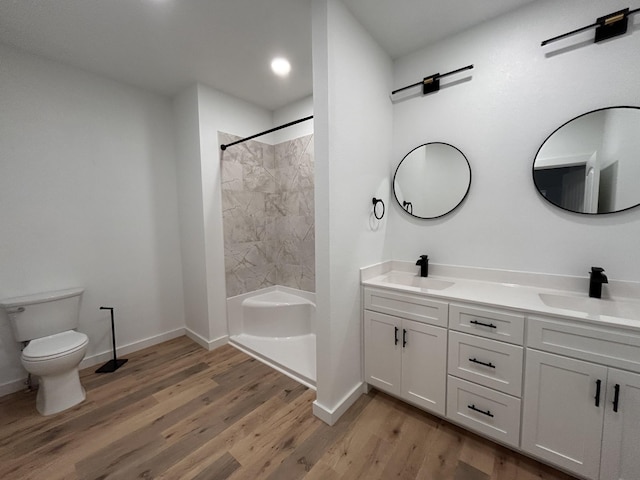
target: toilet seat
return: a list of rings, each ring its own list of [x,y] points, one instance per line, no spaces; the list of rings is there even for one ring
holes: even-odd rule
[[[32,340],[22,352],[22,357],[24,361],[33,362],[46,361],[65,356],[73,353],[86,347],[88,343],[88,338],[85,334],[72,330]]]

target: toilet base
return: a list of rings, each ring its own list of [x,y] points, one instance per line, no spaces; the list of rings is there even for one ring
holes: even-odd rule
[[[36,407],[39,413],[44,416],[52,415],[68,409],[84,401],[86,397],[85,391],[80,382],[78,370],[79,369],[75,368],[62,374],[55,375],[39,376],[40,384],[36,400]]]

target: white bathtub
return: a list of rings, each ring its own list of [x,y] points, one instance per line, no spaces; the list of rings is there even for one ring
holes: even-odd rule
[[[315,338],[315,294],[281,286],[275,286],[227,299],[228,320],[231,343],[242,350],[308,386],[314,388],[316,379]]]
[[[313,333],[312,326],[315,313],[315,304],[308,299],[292,293],[280,290],[274,290],[245,298],[242,302],[242,309],[244,329],[243,333],[261,337],[289,337],[305,335]]]

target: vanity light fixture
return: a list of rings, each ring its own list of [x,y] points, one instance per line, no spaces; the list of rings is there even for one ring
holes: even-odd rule
[[[640,12],[640,8],[632,10],[625,8],[625,9],[600,17],[593,24],[582,27],[564,34],[542,41],[540,46],[544,46],[548,44],[567,37],[587,30],[596,27],[594,42],[595,43],[622,35],[627,32],[628,22],[629,15]]]
[[[474,68],[473,64],[466,66],[443,74],[437,73],[425,78],[420,82],[392,91],[391,94],[393,95],[397,93],[416,86],[422,85],[423,95],[437,91],[440,89],[440,78],[441,78]]]

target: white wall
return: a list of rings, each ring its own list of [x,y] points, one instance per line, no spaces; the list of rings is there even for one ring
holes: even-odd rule
[[[210,308],[209,313],[210,339],[214,340],[228,335],[226,311],[226,298],[221,188],[220,150],[218,140],[218,132],[220,131],[241,136],[248,136],[270,128],[272,118],[270,112],[247,102],[234,98],[202,85],[198,85],[198,93],[201,159],[202,165],[202,185],[204,212],[204,226],[206,253],[207,285]]]
[[[313,115],[313,97],[309,96],[298,101],[285,106],[273,112],[273,127],[283,125],[292,121],[307,117]],[[271,134],[271,140],[274,145],[308,135],[313,133],[313,119],[312,119],[278,131]]]
[[[339,0],[313,1],[314,127],[315,131],[316,203],[317,381],[318,393],[314,410],[325,420],[332,421],[340,414],[331,415],[361,383],[361,305],[358,268],[388,258],[389,251],[385,247],[384,236],[387,220],[372,221],[372,196],[382,197],[388,206],[391,178],[387,163],[391,152],[392,108],[388,95],[391,88],[392,62]]]
[[[74,286],[85,287],[81,306],[79,330],[90,336],[87,357],[110,351],[110,323],[108,313],[97,309],[102,305],[115,307],[118,344],[122,346],[183,329],[184,321],[177,202],[173,115],[170,102],[162,97],[0,45],[0,226],[0,298]],[[19,354],[6,316],[3,311],[0,315],[0,386],[9,384],[26,376],[20,367]]]
[[[539,46],[541,41],[593,22],[599,16],[628,6],[628,2],[619,0],[604,2],[593,0],[567,0],[562,2],[546,1],[535,2],[513,13],[469,30],[395,62],[394,89],[413,83],[434,72],[444,72],[473,63],[476,69],[442,80],[443,85],[471,76],[470,80],[425,96],[420,95],[395,102],[393,109],[393,153],[388,168],[391,172],[407,152],[424,142],[441,141],[456,145],[468,157],[472,170],[472,185],[467,199],[455,212],[437,220],[415,220],[406,215],[394,201],[389,213],[387,233],[394,259],[415,260],[421,254],[428,254],[434,263],[439,263],[585,276],[591,265],[604,266],[610,279],[640,280],[640,256],[635,254],[640,233],[640,209],[597,217],[569,213],[551,205],[536,191],[532,179],[532,161],[540,145],[556,128],[577,115],[602,107],[616,105],[637,105],[640,80],[640,16],[634,15],[628,35],[593,45],[593,30],[544,47]]]
[[[211,339],[209,323],[209,308],[207,286],[207,274],[205,258],[206,253],[204,231],[204,213],[202,185],[197,85],[193,85],[182,92],[174,99],[175,127],[177,142],[177,160],[178,200],[180,228],[185,324],[189,334],[204,343]]]

